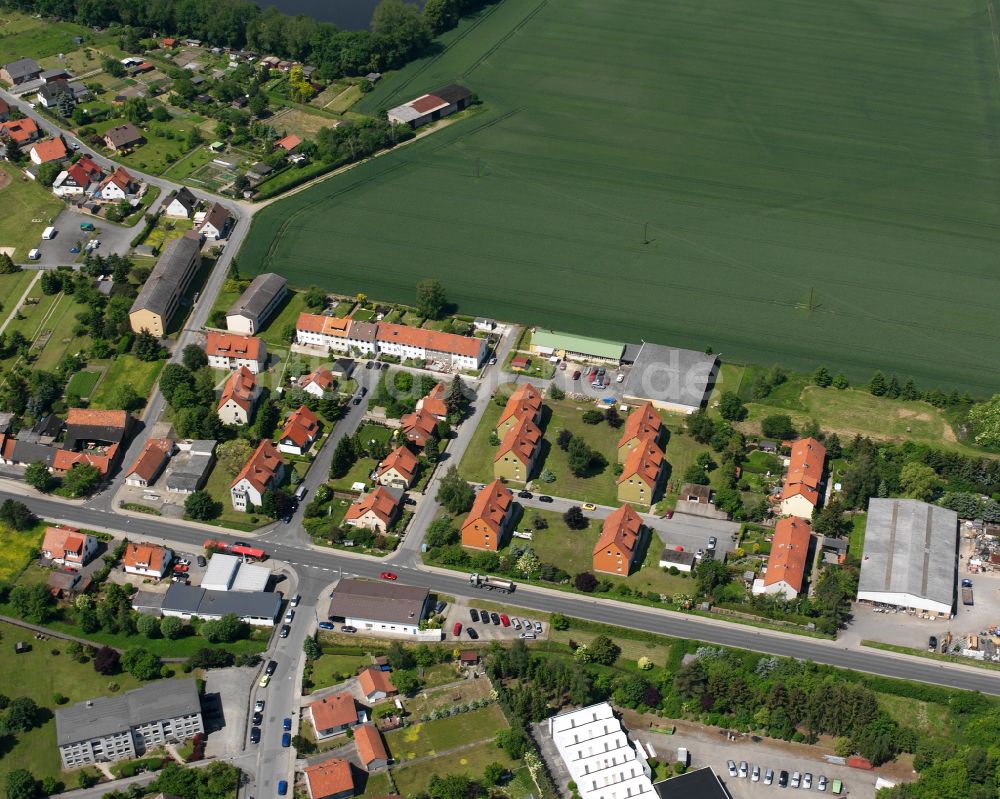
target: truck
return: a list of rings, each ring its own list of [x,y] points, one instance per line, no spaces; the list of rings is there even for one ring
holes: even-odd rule
[[[252,547],[239,543],[231,545],[224,541],[218,540],[206,539],[203,545],[206,551],[223,553],[235,555],[241,557],[245,561],[258,561],[266,559],[267,556],[264,550]]]
[[[971,606],[974,604],[973,589],[971,588],[962,588],[961,591],[962,603],[967,606]]]
[[[513,592],[515,588],[515,584],[511,581],[486,575],[482,575],[475,573],[469,577],[470,584],[480,589],[495,590],[505,593],[509,593]]]

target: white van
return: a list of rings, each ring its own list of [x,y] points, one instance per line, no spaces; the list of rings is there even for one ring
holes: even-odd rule
[[[49,226],[43,231],[42,238],[44,240],[50,240],[54,238],[56,234],[56,230],[53,226]]]
[[[41,256],[39,249],[31,249],[28,255],[29,260],[39,260]]]

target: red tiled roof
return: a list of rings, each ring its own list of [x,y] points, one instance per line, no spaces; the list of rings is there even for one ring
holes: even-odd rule
[[[512,491],[504,486],[501,480],[496,479],[483,487],[477,494],[472,507],[463,524],[463,528],[470,524],[480,521],[489,527],[498,538],[500,534],[503,523],[513,501]]]
[[[163,562],[166,555],[166,549],[159,545],[148,543],[128,543],[123,560],[125,566],[146,568],[159,572],[163,571]]]
[[[357,722],[357,710],[354,698],[350,693],[342,692],[328,696],[309,705],[310,712],[312,716],[315,729],[319,731],[333,728]]]
[[[377,471],[378,477],[391,469],[399,473],[408,483],[412,482],[419,464],[419,460],[406,445],[401,445],[387,455],[379,465]]]
[[[231,484],[231,488],[244,479],[251,483],[260,493],[265,491],[283,463],[280,453],[269,440],[262,440],[255,451]]]
[[[639,476],[648,486],[653,487],[658,479],[664,459],[663,451],[648,438],[629,452],[624,463],[622,472],[617,482],[621,483],[633,476]]]
[[[422,446],[429,438],[433,437],[436,431],[437,420],[425,408],[413,413],[403,415],[400,419],[402,429],[407,436]]]
[[[66,472],[78,465],[91,465],[98,469],[102,476],[106,476],[110,470],[111,464],[118,450],[118,444],[113,444],[106,448],[105,454],[100,454],[88,452],[80,452],[69,450],[56,450],[53,458],[52,469],[62,472]]]
[[[525,465],[530,463],[541,441],[542,433],[530,418],[524,417],[509,429],[500,445],[494,458],[494,462],[500,460],[505,454],[510,453],[514,455]]]
[[[359,685],[366,697],[367,696],[377,691],[382,691],[388,694],[392,694],[396,693],[396,688],[392,682],[388,672],[384,672],[373,666],[366,668],[359,673],[358,680]]]
[[[302,312],[298,317],[296,324],[296,329],[336,337],[346,337],[351,323],[351,318],[341,318],[317,314]]]
[[[398,505],[399,500],[383,486],[379,486],[350,505],[345,515],[345,520],[353,520],[361,517],[370,511],[385,525],[388,526]]]
[[[41,551],[51,553],[55,557],[62,557],[67,553],[72,553],[78,557],[82,557],[84,546],[84,537],[77,528],[69,527],[51,527],[46,527]]]
[[[217,409],[223,407],[230,399],[246,411],[252,407],[254,393],[257,381],[256,376],[246,366],[241,366],[232,373],[225,383]]]
[[[511,394],[497,423],[497,428],[512,417],[518,420],[526,417],[533,420],[541,409],[543,402],[541,393],[531,384],[525,383],[520,386]]]
[[[443,382],[438,382],[429,393],[418,402],[418,407],[428,412],[436,417],[442,418],[447,417],[448,411],[447,406],[444,399],[447,393],[447,388]]]
[[[32,148],[40,163],[46,163],[66,158],[68,154],[65,145],[61,139],[55,138],[36,143]]]
[[[803,583],[810,540],[811,526],[809,522],[803,519],[786,517],[778,520],[776,524],[763,585],[768,586],[784,581],[797,592],[801,591]]]
[[[210,356],[229,357],[259,361],[262,353],[263,343],[260,338],[253,336],[244,336],[228,333],[208,332],[205,349],[206,354]]]
[[[781,496],[781,500],[801,494],[812,504],[816,505],[819,499],[818,488],[822,479],[826,451],[824,445],[812,437],[796,441],[792,446],[788,469]]]
[[[129,471],[129,475],[136,474],[144,480],[148,482],[156,476],[164,464],[173,445],[169,439],[158,439],[150,438],[146,442],[139,456]]]
[[[321,390],[325,391],[332,387],[335,383],[335,379],[331,371],[325,367],[319,367],[301,379],[299,385],[303,388],[311,384],[317,385]]]
[[[618,442],[619,448],[634,440],[641,440],[659,435],[662,426],[662,422],[651,402],[646,402],[627,416],[623,428],[623,433]]]
[[[128,172],[119,166],[115,171],[101,182],[100,188],[102,189],[109,184],[113,184],[126,193],[132,181],[132,179]]]
[[[319,431],[318,416],[306,406],[302,405],[288,416],[279,440],[289,439],[300,448],[305,447],[315,439]]]
[[[642,525],[642,521],[638,514],[628,505],[622,505],[608,516],[603,523],[602,532],[594,548],[593,554],[596,555],[610,546],[615,544],[626,558],[631,559],[632,554],[639,540],[639,535]]]
[[[18,120],[10,120],[0,124],[0,131],[11,139],[19,143],[24,143],[31,140],[37,136],[39,131],[35,122],[30,118],[25,118]]]
[[[312,799],[322,799],[326,797],[354,791],[354,786],[350,763],[346,760],[334,758],[305,769],[305,776],[308,783],[309,793]]]
[[[393,342],[437,352],[442,352],[470,357],[477,357],[484,340],[471,337],[403,325],[388,323],[378,323],[377,341]]]
[[[73,408],[68,411],[66,422],[67,426],[74,425],[126,428],[128,420],[128,412],[123,410],[102,410]]]
[[[293,133],[275,142],[276,146],[290,152],[299,146],[302,142],[301,138]]]
[[[383,741],[376,727],[370,724],[360,724],[354,730],[354,738],[360,760],[366,767],[375,760],[388,760],[388,754]]]

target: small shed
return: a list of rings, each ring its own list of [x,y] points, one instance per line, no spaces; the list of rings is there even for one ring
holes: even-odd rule
[[[462,666],[472,666],[477,665],[480,661],[480,656],[478,652],[474,650],[463,650],[460,654],[460,662]]]
[[[758,442],[758,449],[763,452],[774,454],[778,452],[778,446],[776,442],[768,440],[762,440]]]
[[[691,483],[686,483],[681,486],[680,497],[683,501],[706,505],[711,503],[712,490],[710,486]]]
[[[528,368],[530,364],[530,359],[525,356],[517,356],[511,360],[511,366],[513,369],[524,370]]]
[[[31,645],[25,642],[17,642],[15,645],[15,653],[18,654],[26,653],[31,651]]]

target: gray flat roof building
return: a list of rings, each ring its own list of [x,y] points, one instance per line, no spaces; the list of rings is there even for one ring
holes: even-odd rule
[[[185,619],[195,616],[212,619],[219,618],[230,613],[251,624],[265,626],[272,625],[280,612],[281,598],[279,594],[272,592],[253,592],[208,590],[175,582],[166,591],[161,607],[162,614],[166,616],[177,616]]]
[[[430,590],[421,587],[348,578],[340,580],[333,592],[328,615],[332,618],[355,619],[365,619],[380,623],[416,626],[422,618]]]
[[[718,367],[718,356],[645,342],[641,347],[625,382],[623,394],[626,401],[639,402],[649,401],[662,410],[690,413],[701,408],[713,383]]]
[[[202,487],[214,462],[214,449],[216,442],[212,440],[194,440],[196,441],[178,443],[179,453],[171,459],[163,481],[167,491],[187,494],[192,493]]]
[[[227,326],[231,331],[238,327],[238,332],[256,333],[287,293],[287,279],[274,273],[265,273],[257,276],[227,312]]]
[[[957,561],[958,515],[953,511],[913,499],[890,499],[872,498],[869,504],[858,590],[858,600],[886,604],[950,617],[954,604]]]

